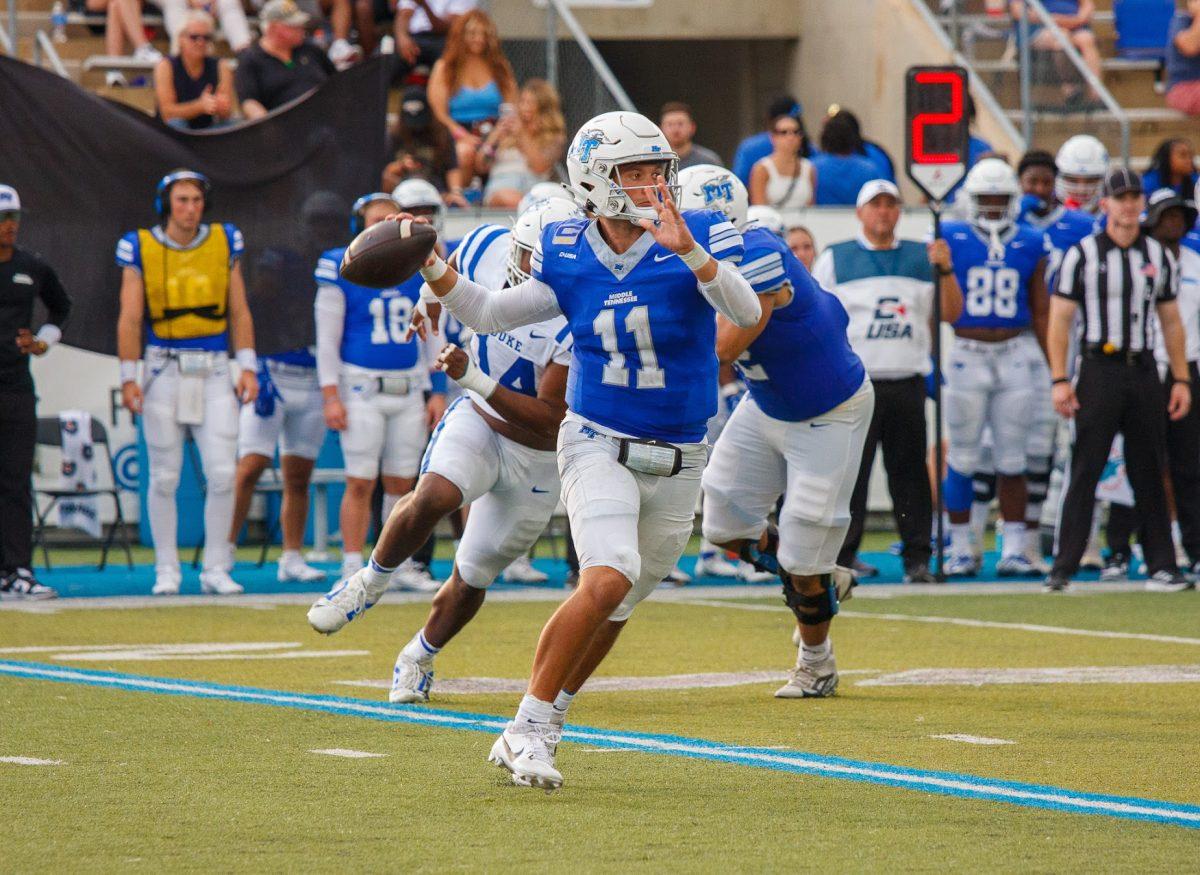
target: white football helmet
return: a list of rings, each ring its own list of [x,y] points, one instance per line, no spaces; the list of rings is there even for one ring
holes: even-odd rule
[[[522,255],[527,253],[531,255],[537,245],[543,230],[550,223],[584,216],[583,211],[571,201],[558,197],[554,197],[538,201],[519,215],[511,232],[506,274],[510,287],[530,279],[530,274],[521,268]]]
[[[711,164],[700,164],[681,170],[678,176],[680,191],[678,203],[679,209],[714,209],[724,213],[735,227],[741,228],[747,222],[748,193],[742,182],[730,170]]]
[[[521,215],[536,203],[552,198],[564,199],[573,203],[574,197],[571,191],[561,183],[545,181],[534,184],[529,192],[524,195],[518,205],[517,214]]]
[[[963,184],[962,191],[966,198],[968,222],[990,235],[992,251],[1003,251],[1001,235],[1014,225],[1019,213],[1021,190],[1015,171],[1002,159],[990,158],[979,161],[969,172]],[[1003,204],[984,204],[979,201],[982,197],[1007,197]]]
[[[431,183],[422,179],[413,178],[405,180],[398,184],[392,192],[392,198],[404,212],[410,211],[414,208],[432,208],[434,212],[431,218],[431,223],[440,235],[442,231],[446,209],[439,192]]]
[[[746,226],[757,225],[765,228],[782,237],[785,232],[785,223],[781,214],[773,208],[767,205],[753,205],[748,208]]]
[[[1099,140],[1091,135],[1082,134],[1071,137],[1063,144],[1056,156],[1057,174],[1055,185],[1055,194],[1060,203],[1069,208],[1094,213],[1098,210],[1104,176],[1108,170],[1109,158],[1107,150]]]
[[[642,218],[655,219],[657,215],[653,208],[636,206],[620,182],[619,169],[622,164],[662,160],[666,165],[664,174],[673,197],[678,201],[677,171],[678,157],[657,125],[644,116],[636,113],[617,111],[602,114],[586,122],[575,136],[568,151],[566,160],[570,184],[578,204],[590,213],[607,218],[623,218],[634,222]]]

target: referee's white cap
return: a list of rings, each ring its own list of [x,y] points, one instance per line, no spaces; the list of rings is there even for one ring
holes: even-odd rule
[[[17,211],[21,209],[20,199],[16,190],[10,186],[0,184],[0,212]]]
[[[867,182],[861,187],[856,200],[856,207],[861,208],[882,194],[891,195],[899,204],[902,200],[898,187],[892,182],[885,179],[874,179]]]

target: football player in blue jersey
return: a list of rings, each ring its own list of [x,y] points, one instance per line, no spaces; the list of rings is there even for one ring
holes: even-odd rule
[[[741,327],[757,324],[761,310],[756,294],[735,267],[742,254],[742,236],[723,214],[713,211],[679,212],[675,191],[677,158],[658,126],[642,115],[612,111],[588,121],[574,137],[565,159],[576,200],[595,219],[574,219],[548,225],[532,260],[532,278],[500,293],[490,293],[433,256],[421,270],[436,297],[469,328],[493,333],[564,314],[575,344],[566,394],[568,409],[559,433],[558,454],[563,494],[580,559],[580,584],[543,628],[528,689],[515,718],[494,745],[490,757],[518,781],[548,790],[561,786],[562,776],[555,766],[555,752],[569,702],[612,645],[637,603],[652,591],[676,563],[690,536],[706,457],[705,426],[717,403],[716,310]]]
[[[419,299],[421,282],[417,276],[395,288],[377,290],[352,284],[339,276],[343,247],[324,252],[315,272],[318,289],[315,305],[318,379],[323,397],[325,423],[341,435],[347,482],[341,505],[343,560],[341,580],[361,569],[369,518],[369,504],[376,480],[382,474],[384,494],[382,517],[386,518],[398,500],[413,487],[427,435],[445,410],[444,375],[439,373],[431,383],[433,351],[414,338],[406,337],[409,317]],[[363,229],[385,219],[400,207],[390,194],[376,193],[361,197],[354,208]],[[438,586],[417,568],[406,567],[396,574],[395,585],[420,591],[434,591]],[[436,191],[431,185],[428,210],[442,210]],[[411,180],[401,185],[428,186],[422,180]]]
[[[1035,569],[1025,554],[1026,466],[1027,435],[1045,366],[1045,335],[1048,306],[1046,284],[1049,244],[1042,232],[1016,222],[1021,194],[1016,174],[1001,159],[983,159],[970,172],[961,189],[968,205],[968,221],[942,224],[964,300],[963,313],[954,324],[955,338],[946,371],[945,412],[950,437],[944,495],[950,517],[951,553],[944,568],[947,575],[973,575],[980,569],[971,544],[969,520],[973,495],[972,478],[979,465],[984,430],[990,426],[1003,527],[1003,548],[997,570],[1002,576],[1035,574]],[[1035,357],[1043,359],[1039,369],[1031,366]]]
[[[861,360],[853,351],[847,337],[848,315],[839,300],[819,286],[778,235],[764,226],[746,222],[740,179],[714,166],[684,186],[684,207],[721,208],[742,231],[745,252],[740,271],[760,298],[762,315],[754,326],[738,326],[718,315],[717,353],[721,363],[735,363],[749,388],[722,431],[703,477],[705,538],[779,573],[786,602],[797,618],[801,643],[790,681],[774,694],[781,698],[825,697],[833,694],[839,681],[828,630],[841,596],[847,597],[853,582],[852,571],[835,565],[851,519],[850,504],[874,407],[874,390]],[[778,532],[768,528],[768,517],[782,493]]]
[[[319,631],[332,634],[377,602],[386,590],[392,570],[415,552],[442,518],[470,502],[471,508],[451,576],[435,597],[427,621],[397,657],[390,696],[391,702],[425,702],[433,686],[433,657],[474,617],[495,577],[537,540],[557,505],[560,490],[554,439],[566,408],[564,396],[572,343],[563,317],[490,335],[474,334],[470,354],[449,343],[439,357],[439,364],[468,394],[454,402],[435,431],[424,458],[416,489],[387,519],[368,566],[314,604],[308,620]],[[571,202],[557,200],[539,203],[520,217],[512,232],[498,225],[485,225],[468,235],[456,255],[461,257],[464,276],[497,289],[528,276],[533,243],[543,225],[581,214]],[[426,331],[417,319],[417,331]]]

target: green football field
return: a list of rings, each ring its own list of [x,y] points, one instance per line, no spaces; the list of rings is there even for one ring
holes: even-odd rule
[[[736,598],[736,590],[673,591],[642,605],[595,681],[576,700],[558,761],[566,783],[554,794],[514,787],[485,760],[498,724],[515,710],[539,628],[556,604],[545,595],[500,594],[438,659],[434,699],[427,708],[387,705],[386,688],[396,651],[422,623],[424,605],[386,601],[331,639],[312,634],[304,619],[308,596],[254,597],[228,602],[74,601],[0,614],[0,871],[627,871],[909,871],[1196,871],[1200,853],[1200,596],[1139,593],[895,595],[897,588],[878,587],[845,604],[832,633],[843,681],[835,699],[777,701],[771,695],[795,657],[789,616],[775,598]]]

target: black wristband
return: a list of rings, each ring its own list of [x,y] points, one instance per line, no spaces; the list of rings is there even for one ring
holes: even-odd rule
[[[944,277],[952,275],[954,272],[953,268],[948,269],[944,269],[938,266],[937,271],[939,277]]]
[[[1070,382],[1069,378],[1064,377],[1060,377],[1052,380],[1051,382],[1053,386],[1054,385],[1065,383],[1069,383]]]

